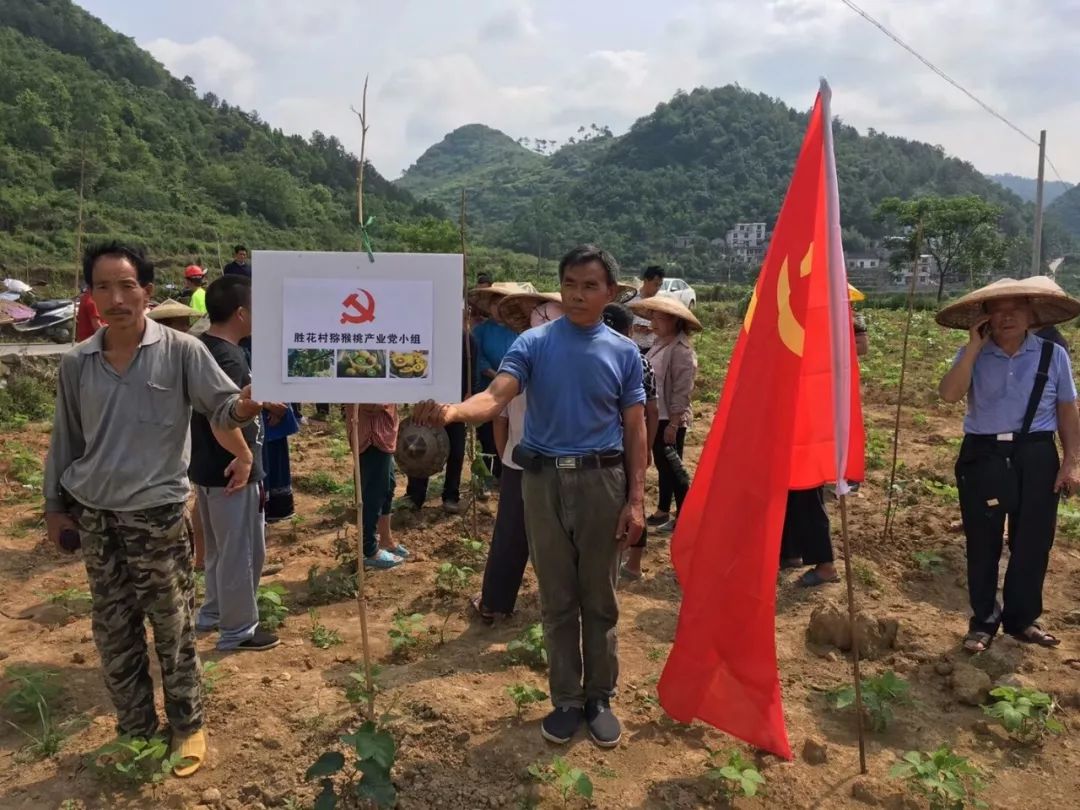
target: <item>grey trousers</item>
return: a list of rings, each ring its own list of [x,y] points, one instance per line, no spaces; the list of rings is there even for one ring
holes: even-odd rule
[[[265,559],[265,540],[263,516],[260,507],[260,484],[248,484],[242,491],[226,496],[224,488],[196,486],[199,513],[204,533],[206,594],[196,622],[198,630],[211,630],[216,624],[220,629],[218,650],[232,649],[253,637],[258,625],[258,612],[255,595]]]
[[[526,528],[531,560],[537,577],[545,639],[549,660],[549,685],[552,703],[557,707],[583,707],[586,700],[613,697],[618,675],[617,622],[619,613],[616,592],[619,552],[615,535],[621,510],[626,502],[626,475],[622,466],[593,470],[558,470],[547,465],[538,472],[524,472],[522,486]]]

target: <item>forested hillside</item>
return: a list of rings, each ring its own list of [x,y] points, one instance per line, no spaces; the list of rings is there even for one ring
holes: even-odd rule
[[[310,139],[286,134],[209,92],[199,97],[190,78],[174,79],[149,54],[67,0],[0,0],[0,265],[12,269],[69,265],[74,261],[80,184],[85,196],[85,227],[88,238],[113,234],[145,244],[157,259],[179,264],[196,258],[214,266],[236,240],[264,248],[355,249],[355,159],[335,137],[315,132]],[[455,232],[436,203],[422,203],[385,180],[369,164],[366,174],[366,212],[375,215],[376,248],[415,247],[415,240],[442,240]]]
[[[438,202],[449,203],[465,187],[484,236],[513,249],[549,255],[563,245],[582,238],[598,239],[631,261],[668,252],[675,236],[694,235],[710,239],[721,238],[736,221],[775,221],[806,124],[806,114],[767,96],[730,86],[680,93],[637,121],[625,135],[568,143],[550,155],[535,154],[497,131],[475,125],[457,130],[422,156],[397,183]],[[885,233],[874,212],[885,197],[974,194],[1003,207],[1001,230],[1009,237],[1026,240],[1033,214],[1032,207],[958,158],[947,156],[940,148],[872,131],[864,135],[838,121],[835,132],[843,220],[848,248],[858,250]],[[1052,225],[1046,237],[1050,250],[1062,239]]]

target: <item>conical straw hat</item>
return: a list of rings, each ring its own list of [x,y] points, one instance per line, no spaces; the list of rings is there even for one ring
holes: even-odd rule
[[[508,295],[496,301],[492,309],[492,316],[499,322],[520,333],[530,328],[530,316],[533,310],[539,305],[546,302],[552,302],[561,303],[561,294],[557,292],[551,293],[545,293],[533,292]]]
[[[467,299],[470,305],[484,314],[491,315],[494,304],[497,300],[508,295],[523,293],[536,293],[535,287],[529,282],[495,282],[490,287],[480,288],[475,288],[469,291]]]
[[[197,317],[201,314],[190,307],[182,303],[172,299],[168,299],[160,304],[159,304],[147,313],[147,317],[156,320],[163,320],[186,317],[190,318]]]
[[[1019,280],[1009,278],[1001,279],[963,296],[942,309],[936,316],[936,322],[945,327],[967,330],[986,315],[986,306],[990,301],[1011,298],[1023,298],[1028,300],[1034,312],[1034,327],[1041,327],[1068,321],[1080,315],[1080,302],[1070,296],[1052,280],[1043,275]]]
[[[703,327],[692,311],[677,299],[667,295],[656,295],[649,298],[640,298],[632,300],[627,304],[637,315],[647,318],[653,312],[659,312],[671,315],[682,320],[685,324],[687,331],[701,331]]]

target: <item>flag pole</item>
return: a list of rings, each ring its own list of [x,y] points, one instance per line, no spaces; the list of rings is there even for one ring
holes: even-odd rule
[[[887,499],[887,505],[883,540],[888,541],[891,537],[895,515],[894,511],[895,481],[898,462],[898,442],[902,410],[903,394],[910,333],[913,318],[914,296],[923,237],[923,226],[921,216],[916,227],[912,273],[908,291],[906,323],[904,331],[893,438],[893,449]]]
[[[839,208],[839,198],[832,128],[831,103],[831,90],[826,80],[822,78],[820,88],[822,103],[827,192],[826,196],[830,327],[830,340],[833,379],[834,439],[836,454],[836,493],[839,504],[849,619],[851,630],[855,705],[859,751],[860,774],[867,774],[866,751],[853,568],[847,510],[847,495],[849,488],[846,480],[850,429],[851,377],[853,348]]]

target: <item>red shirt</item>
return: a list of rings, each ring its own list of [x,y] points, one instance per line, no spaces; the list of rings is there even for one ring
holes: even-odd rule
[[[98,309],[92,298],[90,291],[86,290],[79,298],[78,303],[76,322],[76,341],[80,342],[92,336],[97,330],[101,323]]]

